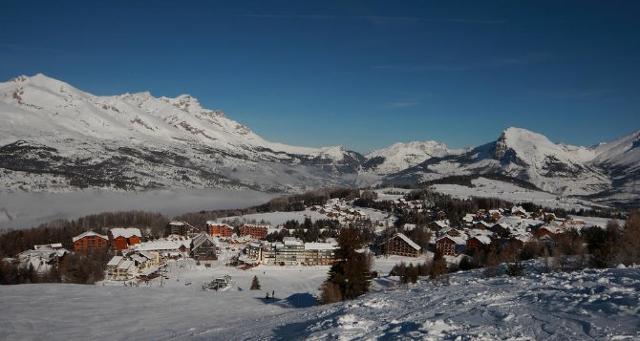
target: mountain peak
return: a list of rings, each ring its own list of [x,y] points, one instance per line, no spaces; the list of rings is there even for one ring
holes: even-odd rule
[[[74,87],[64,82],[54,78],[48,76],[42,73],[38,73],[32,76],[21,75],[17,77],[12,79],[11,81],[19,86],[30,85],[48,89],[54,91],[59,91],[61,87],[75,89]]]

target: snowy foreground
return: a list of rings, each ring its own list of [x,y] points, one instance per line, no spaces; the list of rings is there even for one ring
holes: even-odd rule
[[[173,277],[163,283],[163,287],[88,286],[55,284],[6,286],[0,287],[0,327],[4,339],[136,339],[155,340],[178,339],[352,339],[395,338],[482,340],[508,339],[529,340],[639,339],[640,335],[640,269],[587,270],[573,273],[532,273],[520,278],[500,277],[484,279],[478,271],[453,274],[446,280],[436,283],[425,281],[407,288],[398,285],[395,279],[379,279],[374,284],[374,292],[353,301],[324,306],[314,306],[312,295],[325,277],[326,267],[296,268],[260,267],[246,271],[229,269],[235,283],[229,290],[218,292],[200,290],[201,282],[223,272],[224,268],[194,270],[193,265],[174,264]],[[246,291],[252,275],[259,275],[263,291]],[[275,290],[277,299],[273,301],[264,299],[264,292]]]

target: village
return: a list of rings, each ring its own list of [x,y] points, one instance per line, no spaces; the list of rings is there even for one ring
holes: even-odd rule
[[[334,229],[329,226],[320,228],[315,239],[304,241],[301,236],[294,236],[297,231],[308,232],[296,222],[297,230],[288,231],[291,221],[273,226],[267,222],[257,223],[226,219],[210,220],[203,226],[195,226],[185,221],[170,221],[161,238],[148,238],[139,227],[111,227],[104,235],[90,230],[73,237],[69,251],[62,246],[65,241],[35,246],[3,261],[18,263],[20,267],[33,269],[41,277],[57,267],[64,258],[71,254],[87,255],[99,253],[107,254],[102,285],[160,285],[172,276],[170,270],[175,268],[175,264],[187,264],[192,268],[216,269],[221,277],[212,279],[229,283],[231,279],[227,274],[254,268],[267,269],[275,267],[296,268],[302,271],[306,268],[321,269],[324,273],[336,261],[337,237],[342,226],[358,226],[371,232],[370,243],[361,251],[372,254],[377,276],[387,276],[398,263],[417,264],[429,261],[437,253],[443,256],[452,269],[481,252],[487,252],[490,248],[519,250],[532,243],[551,249],[559,236],[593,226],[605,227],[606,219],[570,217],[561,218],[552,213],[541,210],[529,212],[517,204],[510,207],[467,212],[459,223],[452,223],[444,210],[431,210],[423,199],[410,200],[401,192],[379,190],[377,197],[393,203],[394,210],[402,210],[431,217],[431,221],[425,224],[405,223],[398,225],[398,216],[389,212],[355,205],[356,201],[343,198],[330,199],[324,205],[310,205],[296,213],[298,220],[332,221]]]

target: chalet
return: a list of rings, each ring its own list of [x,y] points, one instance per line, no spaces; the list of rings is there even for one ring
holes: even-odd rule
[[[232,237],[234,231],[233,227],[232,227],[227,224],[223,224],[217,223],[213,221],[207,221],[207,227],[210,235],[214,237],[220,237],[227,238]]]
[[[428,224],[428,226],[431,230],[438,231],[442,229],[444,229],[449,228],[450,224],[449,220],[435,220]]]
[[[166,228],[165,235],[178,235],[187,236],[190,230],[190,226],[188,223],[180,221],[173,221],[169,222]]]
[[[464,252],[466,245],[466,241],[464,237],[460,236],[457,237],[448,235],[444,235],[436,240],[436,250],[440,252],[444,255],[455,256],[463,252]]]
[[[396,255],[414,257],[418,257],[422,251],[422,248],[405,235],[401,233],[398,233],[384,242],[383,247],[385,254],[390,255]]]
[[[587,226],[586,222],[584,220],[571,218],[568,218],[560,224],[567,230],[571,229],[580,230]],[[606,226],[602,226],[600,227],[604,227]]]
[[[491,243],[491,238],[487,235],[477,235],[470,237],[466,242],[466,251],[472,253],[476,251],[483,250],[487,249]]]
[[[530,236],[522,235],[514,235],[507,238],[508,239],[502,241],[501,246],[504,250],[504,248],[508,248],[520,250],[524,247],[524,243],[528,241],[529,237]]]
[[[487,220],[491,221],[492,222],[496,222],[502,218],[502,216],[503,216],[501,211],[497,209],[493,209],[488,211],[488,215]]]
[[[268,233],[269,227],[268,225],[262,225],[244,224],[244,225],[240,227],[240,235],[243,236],[249,236],[252,238],[260,240],[264,240],[266,237]]]
[[[493,224],[488,223],[483,220],[479,220],[481,221],[478,221],[473,224],[473,228],[476,229],[490,229],[492,225]]]
[[[561,232],[559,228],[555,226],[551,225],[543,225],[534,230],[533,233],[534,237],[539,239],[545,236],[553,237]]]
[[[34,245],[33,249],[36,250],[65,250],[62,244],[63,243],[53,243],[49,244],[44,244]]]
[[[203,261],[216,260],[217,258],[217,247],[215,241],[212,237],[205,233],[201,233],[192,239],[190,247],[190,253],[191,257],[199,261],[205,260]]]
[[[121,251],[126,249],[133,245],[139,244],[142,238],[142,234],[138,228],[112,228],[109,232],[109,237],[112,248],[117,251]]]
[[[26,250],[18,254],[16,258],[21,268],[33,268],[38,275],[43,275],[49,272],[53,268],[59,265],[64,256],[70,252],[63,248],[61,243],[54,243],[56,244],[40,245],[34,246],[34,249]]]
[[[92,231],[87,231],[72,238],[73,248],[74,252],[78,253],[87,254],[92,253],[98,251],[102,251],[108,248],[109,239],[108,236],[99,234]]]
[[[505,223],[496,223],[488,229],[492,232],[497,236],[501,238],[507,238],[510,234],[511,226]]]
[[[472,226],[474,222],[475,218],[475,214],[469,213],[467,213],[462,219],[463,223],[467,226]]]
[[[514,216],[519,216],[523,218],[529,217],[528,216],[528,214],[526,210],[521,206],[513,206],[511,210],[511,215]]]
[[[547,222],[551,222],[556,220],[557,218],[557,216],[553,213],[544,213],[543,218],[544,221]],[[583,222],[582,222],[583,224],[585,223]]]
[[[441,230],[440,233],[455,237],[459,236],[463,233],[461,231],[455,228],[448,228]]]
[[[105,272],[105,279],[113,281],[125,281],[134,279],[137,273],[137,268],[134,261],[130,260],[125,257],[121,256],[114,256],[107,264]]]

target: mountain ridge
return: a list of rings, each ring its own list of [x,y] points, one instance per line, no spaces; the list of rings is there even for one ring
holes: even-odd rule
[[[266,140],[244,125],[227,117],[222,111],[203,108],[197,98],[184,94],[174,97],[155,97],[148,91],[110,96],[96,96],[41,73],[31,77],[21,76],[0,84],[0,169],[3,187],[11,190],[52,191],[91,187],[133,190],[160,188],[249,188],[262,191],[293,192],[325,186],[344,186],[390,184],[415,184],[458,175],[496,174],[528,182],[541,189],[561,195],[589,196],[603,200],[639,200],[640,190],[636,184],[640,177],[640,130],[610,142],[588,147],[554,143],[545,136],[522,128],[511,127],[504,130],[496,140],[473,148],[453,150],[443,143],[431,140],[396,143],[364,155],[340,146],[302,147]]]

